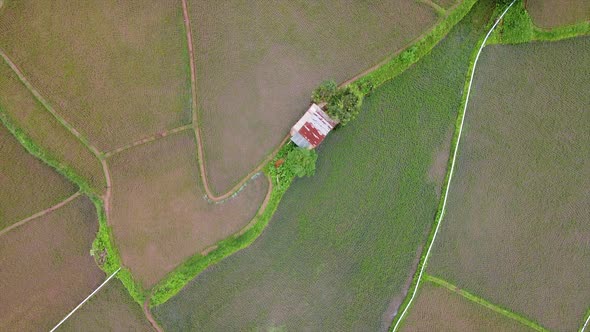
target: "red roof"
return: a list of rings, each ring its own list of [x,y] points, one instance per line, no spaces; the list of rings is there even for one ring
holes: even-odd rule
[[[308,122],[306,122],[299,131],[300,134],[309,142],[314,146],[318,145],[322,142],[325,137],[325,135],[323,135],[314,127],[312,123]]]

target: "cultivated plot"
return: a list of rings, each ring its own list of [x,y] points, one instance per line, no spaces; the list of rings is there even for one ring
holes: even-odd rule
[[[131,298],[122,284],[117,280],[112,280],[106,285],[67,320],[60,326],[59,331],[86,331],[90,332],[115,331],[153,331],[140,306]]]
[[[258,240],[249,247],[212,266],[187,285],[179,294],[153,310],[157,319],[167,330],[226,330],[283,328],[287,330],[386,330],[406,291],[438,205],[438,194],[445,170],[435,160],[448,158],[448,146],[459,104],[471,52],[482,31],[493,6],[483,1],[432,53],[402,74],[375,91],[365,101],[364,108],[355,123],[331,134],[320,148],[317,171],[314,177],[297,180],[285,195],[271,223]]]
[[[260,176],[250,182],[238,195],[218,204],[208,202],[200,185],[193,130],[187,130],[128,150],[114,156],[108,160],[111,167],[113,181],[111,225],[125,265],[129,267],[134,276],[146,287],[151,287],[173,269],[189,257],[200,252],[219,241],[243,228],[254,217],[266,195],[269,183],[264,176]]]
[[[530,317],[550,329],[571,331],[577,329],[590,303],[590,289],[586,286],[590,276],[590,177],[590,116],[588,112],[590,83],[590,37],[551,43],[534,43],[515,46],[489,46],[483,51],[477,68],[454,177],[451,186],[446,214],[433,248],[428,271],[493,302]]]
[[[470,331],[491,332],[502,331],[506,332],[513,331],[534,331],[534,330],[510,318],[495,312],[481,305],[467,299],[442,287],[429,282],[424,282],[420,289],[408,315],[404,320],[401,326],[401,331],[411,331],[415,332],[428,331]]]
[[[90,249],[98,228],[98,222],[95,207],[88,198],[81,196],[47,215],[33,220],[2,235],[0,239],[0,292],[3,304],[0,308],[0,330],[26,331],[35,330],[49,330],[99,285],[104,278],[104,274],[97,266],[90,254]]]
[[[197,98],[205,152],[205,159],[211,186],[215,192],[226,192],[260,162],[282,139],[308,106],[310,91],[324,79],[343,81],[370,67],[404,46],[434,25],[437,19],[435,11],[427,5],[413,0],[389,1],[372,1],[371,7],[361,1],[280,1],[270,4],[265,1],[188,1],[196,56]]]
[[[0,231],[9,226],[57,204],[75,193],[77,188],[48,166],[28,153],[12,135],[9,131],[0,124],[0,155],[2,159],[0,166]]]
[[[586,21],[590,21],[590,2],[586,0],[528,0],[526,3],[526,8],[530,14],[535,25],[544,28],[553,28],[561,26],[570,25]]]
[[[51,157],[68,166],[88,182],[95,192],[101,194],[105,189],[105,178],[100,162],[97,157],[58,121],[34,96],[19,79],[17,75],[6,62],[0,58],[0,115],[4,116],[27,135],[35,144],[41,147],[49,153]]]
[[[190,89],[187,53],[180,2],[170,0],[129,1],[121,2],[95,1],[80,3],[63,0],[57,1],[20,1],[6,0],[0,13],[0,46],[22,70],[31,82],[68,121],[102,151],[110,150],[147,136],[188,123],[190,119]]]

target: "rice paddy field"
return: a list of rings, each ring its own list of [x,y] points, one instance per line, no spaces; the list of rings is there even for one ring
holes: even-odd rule
[[[64,200],[76,192],[77,188],[48,166],[28,153],[12,135],[9,131],[0,124],[0,155],[2,159],[0,166],[0,230],[31,216]]]
[[[590,21],[590,2],[586,0],[526,0],[526,8],[530,14],[535,25],[546,29],[579,23],[586,21]]]
[[[269,330],[273,329],[298,330],[387,330],[407,290],[438,205],[438,194],[444,173],[437,164],[441,154],[448,153],[450,134],[453,129],[471,53],[493,8],[491,2],[480,2],[474,9],[431,53],[405,72],[381,87],[365,100],[362,112],[353,125],[333,132],[320,148],[317,171],[315,177],[297,180],[285,195],[274,217],[260,238],[250,246],[206,270],[169,301],[153,309],[155,317],[165,330]]]
[[[43,148],[55,159],[68,166],[88,182],[95,192],[102,193],[106,186],[104,174],[100,162],[96,156],[87,148],[55,118],[51,114],[34,96],[19,79],[16,73],[10,68],[8,64],[0,59],[0,112],[9,118],[11,122],[21,130],[37,144]]]
[[[226,192],[275,148],[309,106],[310,92],[323,80],[332,79],[341,82],[380,62],[387,56],[401,49],[437,23],[437,13],[428,5],[414,0],[380,1],[361,2],[352,0],[338,1],[231,1],[188,1],[196,56],[197,96],[205,153],[205,159],[211,186],[215,192]]]
[[[49,330],[99,285],[104,279],[104,275],[90,255],[90,249],[98,228],[96,211],[92,202],[84,196],[80,196],[62,207],[46,215],[33,220],[2,235],[0,239],[0,292],[3,304],[0,308],[0,330],[11,331]]]
[[[129,267],[135,278],[147,289],[152,286],[169,272],[189,257],[202,251],[246,226],[256,214],[268,191],[268,181],[264,176],[260,176],[250,182],[238,195],[218,204],[208,202],[202,189],[199,175],[194,134],[191,129],[134,148],[115,155],[108,160],[112,175],[112,210],[110,223],[125,266]]]
[[[191,121],[190,98],[190,86],[187,49],[180,2],[171,0],[127,1],[123,2],[93,1],[81,3],[64,0],[54,1],[26,1],[4,0],[0,15],[0,47],[22,71],[32,84],[61,115],[102,151],[108,151],[164,130],[174,128]]]
[[[547,328],[557,331],[573,331],[579,328],[590,303],[590,290],[587,286],[590,279],[590,180],[590,116],[588,112],[590,83],[590,37],[582,37],[558,42],[521,44],[517,46],[488,46],[483,51],[476,72],[455,174],[449,195],[447,211],[428,266],[429,272],[490,301],[537,321]]]
[[[425,331],[470,331],[491,332],[502,331],[506,332],[515,331],[534,331],[534,330],[518,322],[467,299],[440,286],[426,281],[421,287],[413,305],[401,326],[400,331],[410,331],[414,332]]]
[[[140,306],[133,301],[122,284],[115,280],[113,280],[106,285],[93,297],[61,326],[58,331],[83,331],[92,332],[115,331],[153,331]]]

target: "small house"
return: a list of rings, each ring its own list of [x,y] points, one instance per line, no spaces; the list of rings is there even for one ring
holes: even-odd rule
[[[292,141],[298,146],[302,148],[312,149],[318,146],[326,136],[338,123],[329,117],[321,108],[321,107],[314,103],[310,107],[300,120],[293,126],[290,132]]]

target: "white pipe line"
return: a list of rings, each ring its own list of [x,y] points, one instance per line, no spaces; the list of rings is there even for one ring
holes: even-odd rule
[[[54,327],[49,332],[53,332],[62,324],[76,311],[86,302],[96,293],[107,283],[119,272],[121,268],[120,267],[111,275],[96,289],[87,297],[79,304],[66,316]]]
[[[590,321],[590,315],[589,315],[584,324],[581,330],[580,331],[580,332],[584,332]]]
[[[487,40],[499,22],[514,3],[517,0],[513,0],[510,4],[498,18],[485,37],[476,56],[471,74],[466,96],[466,99],[459,129],[459,132],[451,164],[448,183],[446,188],[440,215],[436,226],[432,241],[427,250],[424,261],[420,269],[416,285],[408,303],[394,326],[393,331],[397,331],[398,327],[411,304],[414,299],[420,284],[423,273],[429,256],[440,227],[444,213],[451,181],[453,174],[459,144],[460,140],[470,94],[472,84],[477,62]]]

